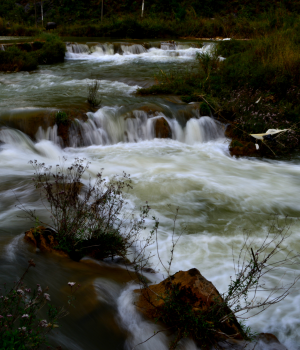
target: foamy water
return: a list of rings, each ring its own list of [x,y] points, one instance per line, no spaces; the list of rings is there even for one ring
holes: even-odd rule
[[[235,159],[229,156],[228,141],[224,136],[224,127],[211,116],[203,116],[191,105],[178,105],[159,98],[138,98],[132,95],[138,86],[137,82],[128,83],[109,78],[109,62],[118,62],[128,74],[143,67],[135,64],[142,60],[145,64],[190,61],[200,49],[189,47],[180,47],[176,50],[161,50],[156,47],[146,49],[142,46],[128,47],[117,46],[123,51],[115,53],[115,47],[102,44],[92,50],[86,43],[69,50],[68,62],[64,65],[53,66],[31,74],[0,75],[0,96],[9,96],[14,92],[20,94],[16,104],[21,111],[44,103],[43,108],[54,108],[70,100],[83,99],[85,84],[91,81],[88,73],[83,74],[84,67],[102,70],[104,76],[100,77],[105,103],[96,113],[89,112],[87,123],[78,121],[76,128],[71,131],[71,147],[62,149],[56,126],[52,128],[40,128],[33,140],[17,129],[7,128],[0,129],[0,157],[1,229],[12,232],[13,238],[4,232],[3,258],[7,265],[18,264],[20,251],[25,261],[31,253],[20,238],[20,233],[31,224],[19,217],[20,211],[16,206],[16,198],[32,210],[36,208],[39,218],[47,220],[48,212],[40,205],[37,194],[32,185],[33,170],[28,161],[33,160],[54,166],[67,157],[66,165],[71,164],[75,157],[85,158],[92,162],[84,180],[94,176],[104,167],[104,175],[108,178],[123,171],[131,175],[134,188],[129,197],[130,207],[137,208],[147,200],[161,223],[158,234],[160,256],[164,262],[170,258],[172,221],[175,208],[179,206],[178,229],[186,225],[186,230],[176,246],[171,273],[196,267],[208,280],[212,281],[221,293],[226,291],[233,272],[232,250],[237,255],[243,241],[243,230],[248,230],[258,245],[268,231],[270,215],[289,216],[293,222],[292,233],[285,246],[300,252],[300,226],[298,220],[300,207],[297,195],[300,185],[300,163],[298,157],[288,162],[250,158]],[[123,348],[130,349],[159,329],[156,325],[144,319],[133,306],[133,290],[137,286],[119,281],[109,275],[104,278],[97,278],[93,283],[98,302],[109,306],[119,327],[127,331]],[[300,350],[299,328],[300,299],[299,285],[285,300],[246,322],[254,331],[274,333],[291,350]],[[78,336],[82,341],[75,344],[77,349],[97,349],[98,339],[86,346],[84,335],[78,330],[73,332],[67,328],[67,335],[60,337],[62,344],[68,344],[68,339]],[[138,349],[168,349],[169,339],[161,333]],[[164,118],[172,133],[172,139],[156,139],[155,124],[158,118]],[[162,280],[165,275],[156,255],[152,259],[153,268],[160,270],[157,274],[147,276],[155,282]],[[61,280],[66,277],[58,262],[54,265],[50,258],[37,255],[44,267],[49,263],[57,267],[56,278]],[[16,106],[2,99],[2,112],[9,109],[12,116],[17,115]],[[145,105],[147,99],[157,106],[157,112],[146,112],[137,107]],[[295,271],[286,267],[283,282],[289,284]],[[183,350],[195,350],[194,342],[186,341],[179,346]],[[182,110],[188,111],[190,119],[184,121],[179,117]],[[273,285],[279,282],[279,275],[275,274],[269,281]],[[9,270],[2,269],[1,278],[6,278]],[[83,140],[78,139],[78,129],[83,136]],[[144,73],[147,80],[152,72]],[[123,74],[120,67],[119,78]]]

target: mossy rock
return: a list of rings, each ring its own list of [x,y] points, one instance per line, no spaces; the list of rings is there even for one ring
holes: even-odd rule
[[[237,156],[237,157],[241,156],[256,157],[260,155],[260,153],[256,148],[254,143],[252,142],[237,140],[232,140],[229,147],[230,153],[233,156]]]

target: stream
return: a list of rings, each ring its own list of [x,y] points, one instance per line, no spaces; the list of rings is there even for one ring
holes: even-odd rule
[[[294,156],[288,160],[275,160],[231,157],[228,150],[229,140],[224,137],[224,125],[209,116],[201,116],[196,104],[183,104],[177,97],[137,96],[133,93],[140,87],[147,87],[155,82],[154,74],[160,71],[182,69],[193,63],[197,52],[209,52],[214,44],[206,42],[202,48],[197,41],[180,41],[174,51],[160,45],[160,41],[110,41],[97,38],[66,38],[67,51],[65,63],[40,67],[34,72],[0,73],[0,121],[7,121],[7,126],[0,128],[0,283],[12,283],[22,275],[31,257],[38,266],[28,274],[26,281],[29,285],[39,284],[49,287],[49,293],[54,304],[67,303],[69,290],[67,283],[73,281],[82,284],[76,295],[75,308],[70,308],[70,314],[61,321],[61,327],[51,335],[51,342],[71,350],[130,349],[150,336],[160,327],[144,319],[135,309],[133,290],[137,288],[124,266],[107,261],[101,262],[85,259],[79,263],[63,257],[37,252],[23,240],[24,231],[33,226],[24,216],[20,207],[35,209],[40,220],[49,220],[49,212],[40,204],[38,194],[32,183],[33,168],[28,161],[33,160],[54,166],[67,157],[66,165],[71,164],[77,157],[92,162],[83,181],[95,177],[102,167],[105,178],[109,178],[124,171],[132,176],[133,188],[128,197],[130,208],[138,208],[147,201],[160,222],[158,237],[160,257],[165,262],[169,260],[172,243],[172,231],[175,208],[179,207],[176,236],[186,226],[176,247],[171,273],[196,267],[221,293],[226,291],[234,272],[232,255],[237,256],[246,231],[258,244],[265,236],[275,214],[282,223],[287,215],[292,226],[285,246],[300,253],[300,206],[297,194],[300,188],[300,157]],[[300,296],[299,285],[279,304],[245,321],[254,331],[272,333],[290,350],[300,350]],[[55,128],[41,122],[33,138],[25,135],[23,126],[34,116],[48,116],[58,110],[70,108],[87,109],[87,84],[95,79],[99,81],[102,103],[97,111],[87,113],[88,121],[79,121],[70,132],[70,147],[64,148]],[[169,339],[163,332],[137,348],[147,350],[153,349],[168,350]],[[166,121],[171,131],[171,139],[156,138],[155,123],[160,117]],[[151,281],[158,282],[166,277],[159,263],[158,257],[154,254],[152,261],[156,274],[146,274]],[[282,283],[289,284],[297,271],[295,267],[286,267]],[[182,350],[197,350],[196,344],[187,339],[178,348]],[[268,279],[272,286],[278,283],[281,275],[274,274]],[[0,36],[0,45],[6,41]],[[156,251],[152,245],[148,251]],[[83,138],[78,138],[79,129]]]

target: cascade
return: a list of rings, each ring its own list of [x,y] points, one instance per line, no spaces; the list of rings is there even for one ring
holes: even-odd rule
[[[223,125],[219,122],[208,116],[204,116],[199,118],[192,118],[183,125],[174,118],[167,117],[161,112],[149,115],[145,111],[137,110],[128,113],[124,116],[119,115],[119,108],[105,107],[94,113],[88,113],[88,120],[85,122],[78,120],[71,125],[69,132],[70,147],[78,147],[96,145],[113,145],[121,142],[126,143],[134,143],[149,140],[153,140],[157,137],[156,132],[156,124],[159,119],[163,118],[166,122],[171,132],[171,139],[191,145],[198,143],[202,143],[224,137]],[[57,133],[58,129],[56,124],[52,127],[48,127],[45,131],[40,126],[35,136],[37,141],[48,140],[61,147],[63,143]]]

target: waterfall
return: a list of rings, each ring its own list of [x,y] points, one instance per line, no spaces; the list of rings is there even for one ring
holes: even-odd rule
[[[166,122],[171,133],[171,139],[188,144],[193,144],[207,142],[211,140],[215,140],[224,136],[224,132],[222,124],[210,117],[192,118],[183,127],[176,119],[166,117],[162,112],[148,115],[145,111],[135,110],[122,117],[118,115],[118,109],[105,107],[94,113],[88,113],[88,122],[83,122],[78,120],[72,126],[70,130],[70,145],[74,147],[96,145],[110,145],[122,142],[126,143],[137,142],[156,139],[156,124],[158,120],[163,118]]]
[[[146,112],[142,110],[134,110],[124,114],[122,108],[114,107],[104,107],[93,113],[91,112],[87,113],[89,119],[85,122],[77,119],[69,128],[69,147],[78,147],[96,145],[111,145],[119,143],[135,143],[143,141],[149,141],[159,138],[170,138],[176,141],[191,145],[206,142],[224,137],[224,129],[222,124],[211,117],[207,116],[200,117],[198,110],[192,109],[190,113],[190,118],[187,122],[178,114],[178,120],[174,117],[168,117],[162,112]],[[0,142],[21,146],[36,152],[36,146],[32,140],[25,134],[19,130],[3,127],[0,131]],[[64,142],[58,134],[58,126],[56,125],[44,129],[40,126],[35,136],[36,142],[49,141],[62,148],[64,146]]]
[[[70,53],[81,54],[89,54],[90,52],[89,46],[85,44],[76,44],[78,43],[73,44],[67,43],[66,47],[68,52]]]
[[[10,144],[17,147],[21,147],[24,150],[29,150],[35,152],[36,152],[36,150],[34,142],[25,134],[18,130],[6,127],[2,127],[0,130],[0,142],[4,143],[5,144]]]
[[[138,44],[133,44],[135,45],[121,45],[121,48],[123,52],[123,54],[139,54],[147,52],[147,51],[143,46]]]
[[[52,127],[49,127],[45,130],[40,126],[35,136],[36,140],[38,141],[47,140],[51,141],[55,144],[60,145],[58,146],[63,146],[63,142],[61,138],[58,135],[58,127],[56,124]]]
[[[83,44],[75,43],[66,43],[66,50],[67,48],[66,58],[71,59],[98,59],[104,56],[114,56],[117,60],[119,55],[139,55],[143,54],[143,58],[147,57],[152,58],[161,56],[173,58],[179,56],[189,58],[195,56],[197,52],[210,52],[213,44],[205,44],[202,48],[198,48],[193,44],[182,44],[163,42],[158,46],[154,43],[150,45],[149,43],[140,44],[130,43],[126,44],[114,43],[87,43]]]
[[[5,51],[5,49],[4,45],[0,45],[0,49],[1,51]]]

